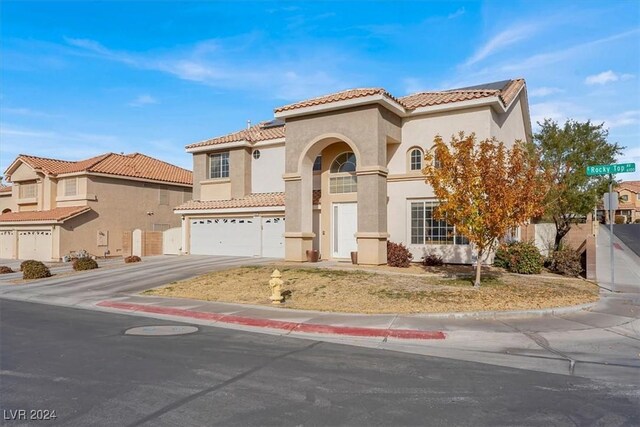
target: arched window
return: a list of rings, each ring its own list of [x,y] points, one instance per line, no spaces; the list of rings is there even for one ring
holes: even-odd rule
[[[331,173],[350,172],[355,172],[356,168],[356,158],[354,152],[345,152],[336,157],[331,166],[330,171]]]
[[[6,209],[2,210],[2,214],[10,213],[13,211],[9,208],[4,208]]]
[[[352,152],[346,152],[337,156],[331,164],[330,171],[330,193],[349,193],[357,191],[357,177],[355,173],[357,164],[355,154]]]
[[[421,170],[423,166],[423,159],[424,155],[421,149],[417,148],[415,148],[410,151],[410,157],[409,161],[410,165],[410,170],[413,171]]]

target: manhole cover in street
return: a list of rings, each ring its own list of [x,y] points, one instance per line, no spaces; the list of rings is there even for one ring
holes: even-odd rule
[[[131,328],[125,331],[125,335],[148,336],[166,336],[177,335],[190,334],[198,331],[198,328],[194,326],[186,326],[166,325],[161,326],[147,326]]]

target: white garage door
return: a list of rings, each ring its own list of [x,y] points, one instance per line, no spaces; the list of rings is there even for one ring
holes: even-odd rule
[[[7,230],[3,231],[0,231],[0,258],[9,259],[13,259],[15,255],[14,252],[14,243],[15,235],[13,230]]]
[[[262,257],[284,258],[284,238],[283,236],[285,231],[284,222],[284,217],[262,217]]]
[[[32,259],[42,261],[51,261],[52,253],[52,232],[49,230],[34,230],[30,231],[18,231],[18,259]]]
[[[191,234],[190,238],[191,246],[191,254],[210,255],[253,256],[260,256],[260,225],[259,218],[231,218],[223,218],[191,219]]]

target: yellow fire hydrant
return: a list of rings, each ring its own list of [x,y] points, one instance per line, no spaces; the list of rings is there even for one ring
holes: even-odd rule
[[[282,289],[283,282],[281,279],[282,276],[278,269],[275,269],[271,276],[271,280],[269,281],[269,285],[271,289],[271,295],[270,299],[272,302],[272,304],[280,304],[283,302]]]

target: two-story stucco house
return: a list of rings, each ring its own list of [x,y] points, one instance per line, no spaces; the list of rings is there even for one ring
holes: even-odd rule
[[[636,221],[640,221],[640,181],[623,181],[616,186],[619,196],[619,204],[617,212],[616,210],[616,215],[620,215],[625,216],[627,223],[633,223]]]
[[[525,81],[517,79],[452,90],[420,93],[397,98],[383,89],[353,89],[284,106],[275,110],[275,119],[236,132],[186,146],[194,161],[194,200],[175,208],[183,221],[183,247],[189,253],[278,257],[293,261],[304,261],[308,250],[319,250],[322,259],[349,259],[351,252],[356,252],[360,264],[385,264],[387,240],[404,243],[418,261],[425,251],[439,254],[448,262],[469,263],[472,259],[472,249],[464,237],[445,222],[433,219],[433,210],[438,202],[422,174],[424,152],[430,148],[436,135],[448,137],[461,131],[475,133],[479,139],[494,137],[508,144],[530,138],[531,132]]]
[[[94,255],[121,255],[123,248],[123,232],[135,229],[148,230],[160,230],[180,226],[180,221],[173,213],[173,208],[192,198],[192,172],[139,153],[127,155],[108,153],[81,161],[69,161],[24,155],[18,156],[5,172],[5,178],[14,185],[1,190],[3,211],[0,215],[0,258],[35,259],[45,261],[54,261],[73,251],[84,250]]]

